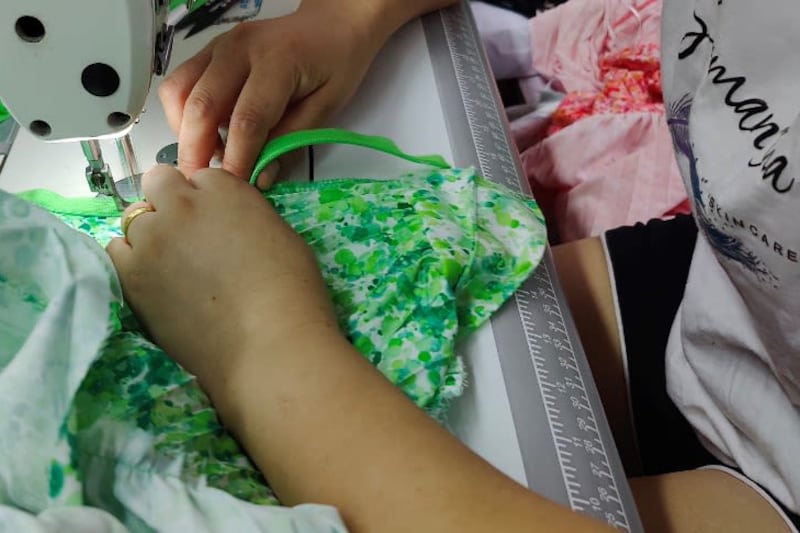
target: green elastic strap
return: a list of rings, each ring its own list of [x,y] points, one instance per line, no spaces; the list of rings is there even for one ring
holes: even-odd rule
[[[76,198],[64,197],[49,190],[37,189],[16,194],[17,196],[52,213],[87,217],[92,216],[108,218],[119,217],[120,213],[112,197],[82,197]]]
[[[10,114],[4,106],[1,100],[0,102],[0,124],[9,118],[10,118]]]
[[[427,155],[419,156],[411,155],[403,151],[391,140],[380,136],[370,136],[356,133],[346,130],[332,128],[328,129],[305,130],[287,134],[277,138],[267,144],[260,155],[250,179],[250,184],[255,185],[259,175],[268,165],[282,155],[300,148],[322,144],[345,144],[365,147],[399,157],[411,162],[443,169],[448,169],[452,167],[439,155]]]
[[[288,134],[275,139],[267,144],[260,155],[250,181],[254,186],[261,171],[270,163],[279,157],[296,149],[319,144],[349,144],[374,149],[416,163],[442,169],[452,168],[440,155],[415,156],[405,153],[392,141],[384,137],[364,135],[340,129],[319,129],[317,130],[306,130]],[[38,189],[21,193],[17,196],[54,213],[79,216],[117,217],[120,213],[111,197],[76,198],[66,198],[48,190]]]

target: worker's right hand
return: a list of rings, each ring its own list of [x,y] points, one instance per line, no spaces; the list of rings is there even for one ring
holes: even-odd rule
[[[311,249],[262,196],[246,182],[218,169],[203,170],[187,180],[178,170],[160,165],[144,175],[142,185],[148,203],[133,204],[123,216],[126,238],[110,241],[108,252],[118,272],[127,304],[133,307],[142,326],[168,354],[195,375],[209,394],[224,386],[226,378],[249,364],[243,359],[252,354],[252,345],[258,345],[264,357],[274,346],[288,346],[295,339],[340,336],[331,300]],[[133,213],[146,209],[139,217]]]
[[[381,27],[366,27],[372,18],[361,2],[310,0],[303,2],[298,11],[285,17],[243,23],[215,39],[201,52],[175,70],[161,85],[160,94],[170,126],[179,136],[179,168],[187,177],[207,166],[221,146],[217,129],[228,124],[228,136],[223,159],[223,168],[241,178],[249,177],[259,153],[268,139],[290,131],[319,126],[348,100],[359,84],[380,47],[389,35],[381,35]],[[265,176],[258,183],[263,189],[271,180]]]

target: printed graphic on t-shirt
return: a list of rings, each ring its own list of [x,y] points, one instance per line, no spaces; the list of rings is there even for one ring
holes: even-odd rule
[[[691,141],[689,128],[693,94],[685,94],[668,106],[668,121],[676,152],[687,159],[691,191],[696,207],[696,219],[711,244],[723,257],[737,262],[754,274],[759,281],[777,287],[778,278],[766,264],[776,256],[797,264],[800,252],[785,245],[776,237],[762,230],[757,221],[747,219],[723,206],[706,187],[707,181],[699,172],[698,158]],[[748,90],[748,77],[732,71],[721,57],[705,20],[695,12],[693,19],[694,24],[682,37],[678,55],[679,62],[690,58],[701,50],[707,53],[710,47],[706,78],[719,92],[723,106],[737,117],[739,133],[748,136],[753,152],[748,162],[750,169],[758,169],[763,185],[770,188],[773,193],[781,196],[792,191],[796,180],[787,173],[788,159],[786,155],[778,152],[775,147],[776,141],[789,132],[788,127],[781,127],[767,101]],[[749,240],[746,244],[740,236],[750,234],[757,244]]]
[[[692,103],[691,96],[687,94],[679,100],[668,107],[668,122],[676,151],[687,159],[690,173],[691,193],[696,206],[695,217],[698,224],[704,231],[711,245],[724,256],[739,263],[752,272],[762,281],[777,280],[761,259],[738,238],[726,232],[712,221],[714,211],[712,206],[712,217],[708,216],[706,203],[703,198],[703,193],[697,163],[689,133],[689,127]],[[725,213],[724,218],[734,225],[744,224],[740,220],[729,216]]]

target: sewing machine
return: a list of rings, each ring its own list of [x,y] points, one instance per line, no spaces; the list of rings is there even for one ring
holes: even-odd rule
[[[36,138],[49,142],[79,141],[88,164],[85,173],[91,191],[113,197],[120,209],[141,196],[139,180],[141,175],[129,133],[144,112],[154,76],[166,74],[171,53],[174,28],[169,17],[170,4],[169,0],[71,0],[67,2],[54,2],[50,0],[3,0],[0,4],[0,51],[0,96],[16,121]],[[130,191],[127,196],[120,188],[103,156],[99,139],[114,138],[120,157],[124,175],[122,181]],[[183,0],[185,11],[190,10],[195,0]]]

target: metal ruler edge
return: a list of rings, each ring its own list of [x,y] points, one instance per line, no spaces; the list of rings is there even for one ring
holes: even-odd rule
[[[556,277],[551,255],[548,249],[543,261],[534,274],[491,321],[529,487],[544,496],[602,520],[622,530],[641,533],[643,528],[584,352],[562,290]],[[456,163],[470,162],[487,178],[515,190],[531,194],[515,148],[510,145],[510,130],[501,110],[502,106],[467,0],[460,4],[423,17],[423,24]]]
[[[0,123],[0,171],[2,171],[3,166],[8,155],[9,154],[19,128],[16,122],[12,118]]]

